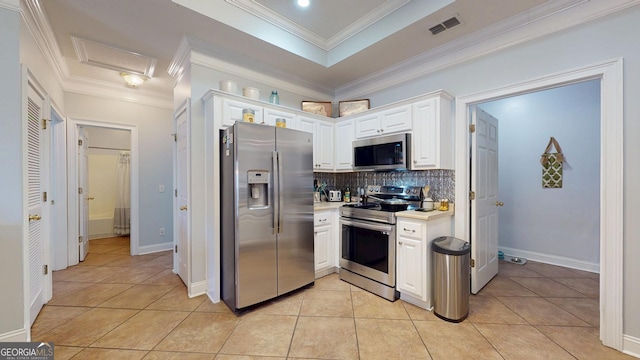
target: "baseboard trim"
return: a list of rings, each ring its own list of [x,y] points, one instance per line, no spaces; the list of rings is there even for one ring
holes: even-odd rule
[[[334,266],[320,270],[316,271],[315,272],[315,279],[319,279],[320,278],[334,273],[338,273],[338,268]]]
[[[193,283],[191,283],[188,287],[188,294],[189,298],[191,298],[205,294],[207,289],[207,284],[206,279],[205,281],[201,281]]]
[[[218,303],[222,300],[218,297],[217,297],[214,291],[208,291],[206,294],[208,298],[209,298],[211,302],[215,304],[216,303]]]
[[[623,335],[623,348],[622,352],[628,355],[633,356],[637,358],[640,358],[640,338],[634,337],[627,335]]]
[[[581,260],[555,255],[536,252],[506,247],[499,247],[499,250],[503,251],[505,255],[510,255],[525,258],[529,260],[543,263],[565,267],[595,273],[600,273],[600,263],[591,263]]]
[[[159,252],[170,250],[172,250],[173,246],[173,242],[166,242],[164,243],[141,246],[139,248],[139,255],[141,255]]]
[[[25,329],[18,329],[20,330],[16,330],[6,333],[0,334],[0,342],[24,342],[28,341],[28,335]]]
[[[90,234],[89,236],[89,240],[93,240],[100,239],[117,237],[120,236],[113,233],[101,233],[99,234]]]

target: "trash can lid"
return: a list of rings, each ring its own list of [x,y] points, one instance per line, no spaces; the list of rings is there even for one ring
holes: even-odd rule
[[[450,255],[464,255],[470,252],[470,244],[463,240],[454,237],[448,236],[443,236],[437,238],[433,240],[432,246],[432,250],[435,252]]]

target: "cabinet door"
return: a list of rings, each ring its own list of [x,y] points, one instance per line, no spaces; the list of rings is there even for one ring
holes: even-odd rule
[[[275,126],[277,118],[281,118],[285,119],[286,123],[286,127],[295,129],[295,122],[296,118],[295,114],[285,112],[266,108],[264,110],[264,122],[268,125]]]
[[[314,146],[314,155],[315,155],[317,151],[317,156],[314,156],[318,165],[318,169],[327,170],[334,170],[334,127],[333,123],[322,121],[317,121],[316,130],[316,136],[313,138],[316,142]]]
[[[380,115],[380,134],[383,135],[391,133],[406,131],[411,130],[412,126],[412,113],[410,104],[383,111]]]
[[[325,269],[332,266],[331,257],[331,251],[332,247],[331,240],[332,239],[331,232],[332,227],[329,223],[329,225],[325,225],[315,226],[314,231],[314,255],[315,269],[316,271]]]
[[[255,111],[254,122],[257,123],[263,123],[263,108],[255,105],[231,100],[223,99],[223,109],[222,116],[223,114],[222,124],[228,126],[232,126],[237,121],[243,121],[243,109],[251,109]]]
[[[411,295],[423,301],[426,301],[426,292],[427,282],[426,275],[424,242],[420,239],[414,239],[402,236],[398,236],[397,247],[397,287],[399,292]]]
[[[423,169],[434,168],[438,166],[438,150],[440,143],[440,139],[438,125],[438,112],[436,99],[424,100],[413,105],[414,124],[413,125],[412,152],[412,169]]]
[[[352,143],[355,137],[354,119],[340,122],[335,125],[335,170],[352,170],[353,166],[353,150]]]
[[[373,114],[369,114],[358,117],[355,120],[356,138],[362,138],[367,137],[376,136],[380,134],[380,120],[378,112]]]

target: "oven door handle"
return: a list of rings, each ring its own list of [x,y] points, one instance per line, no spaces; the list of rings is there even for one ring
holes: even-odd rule
[[[342,218],[339,223],[342,225],[353,226],[357,227],[376,231],[387,232],[390,234],[393,230],[393,225],[385,224],[374,223],[366,221],[362,221],[351,219],[346,219]]]

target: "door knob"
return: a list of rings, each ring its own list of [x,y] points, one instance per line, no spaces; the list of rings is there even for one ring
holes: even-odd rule
[[[182,206],[181,205],[180,210],[183,211],[187,210],[187,206],[185,205],[186,206]]]
[[[94,200],[94,197],[88,197],[88,200]]]
[[[41,216],[36,214],[37,215],[29,215],[29,221],[36,220],[41,220]]]
[[[504,206],[504,203],[500,201],[496,201],[495,206]]]

